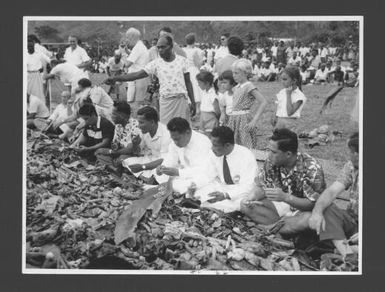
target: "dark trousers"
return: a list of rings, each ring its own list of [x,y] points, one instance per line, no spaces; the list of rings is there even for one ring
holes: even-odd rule
[[[319,236],[321,240],[342,240],[350,237],[358,231],[358,226],[357,221],[352,218],[348,213],[348,212],[339,208],[334,204],[330,205],[324,212],[325,223],[326,223],[325,227],[325,231],[321,231]]]

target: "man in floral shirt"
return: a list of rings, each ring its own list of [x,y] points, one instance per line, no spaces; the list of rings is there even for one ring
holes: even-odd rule
[[[326,186],[323,170],[320,164],[313,158],[310,155],[298,152],[298,139],[296,133],[284,128],[275,130],[269,144],[269,156],[260,172],[256,181],[257,186],[253,195],[245,199],[241,203],[241,211],[248,216],[255,222],[263,224],[271,224],[281,220],[285,223],[279,232],[282,234],[295,234],[301,231],[308,229],[308,220],[315,203],[321,193],[325,190]]]
[[[166,35],[159,38],[157,45],[160,58],[157,58],[148,64],[141,70],[129,73],[125,75],[110,77],[104,81],[107,84],[112,84],[117,81],[132,81],[147,77],[154,74],[159,80],[160,87],[159,90],[159,112],[160,122],[165,125],[174,117],[182,117],[190,122],[190,110],[193,117],[196,112],[196,108],[193,90],[188,69],[187,59],[176,54],[173,50],[174,42],[170,36]],[[188,97],[190,98],[191,104],[188,104]]]
[[[111,149],[107,148],[103,148],[96,151],[95,154],[97,158],[100,163],[108,165],[112,170],[117,171],[122,170],[122,161],[128,157],[133,155],[133,142],[135,142],[135,139],[140,139],[141,132],[138,126],[138,120],[130,118],[131,113],[131,109],[129,104],[124,101],[119,101],[114,107],[112,114],[112,119],[115,124],[115,130],[113,139],[111,145]]]
[[[359,137],[357,132],[350,137],[348,144],[350,152],[350,158],[333,184],[324,191],[315,205],[309,220],[309,227],[316,230],[320,237],[320,240],[332,240],[335,246],[342,256],[353,252],[352,248],[344,242],[346,238],[352,236],[349,241],[354,244],[358,242],[357,226],[358,222],[358,201],[359,189],[358,185],[359,145]],[[333,202],[343,190],[349,190],[350,198],[350,202],[346,211],[338,208]]]

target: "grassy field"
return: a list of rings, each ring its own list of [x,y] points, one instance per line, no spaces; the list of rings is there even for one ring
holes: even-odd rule
[[[298,128],[298,132],[308,132],[322,125],[329,125],[330,131],[338,131],[342,132],[342,138],[339,138],[330,144],[323,146],[316,146],[311,149],[305,146],[305,140],[300,139],[300,150],[306,152],[320,160],[325,170],[326,178],[329,184],[333,180],[343,165],[347,158],[346,140],[354,130],[358,130],[358,126],[351,121],[350,115],[355,103],[355,98],[358,93],[358,88],[344,88],[335,99],[331,108],[327,109],[321,116],[319,113],[326,94],[334,87],[328,84],[326,85],[307,85],[303,86],[303,92],[307,96],[308,100],[302,112],[301,123]],[[275,106],[274,102],[281,87],[279,82],[261,82],[256,85],[268,101],[268,105],[260,120],[260,137],[257,148],[262,150],[266,148],[268,143],[268,138],[271,134],[273,129],[270,123],[271,116],[275,110]],[[63,85],[58,81],[52,82],[52,103],[54,107],[60,100],[59,95]],[[94,84],[99,84],[102,80],[106,78],[106,74],[91,74],[91,79]],[[109,87],[101,85],[106,89]],[[134,107],[133,114],[136,111]]]

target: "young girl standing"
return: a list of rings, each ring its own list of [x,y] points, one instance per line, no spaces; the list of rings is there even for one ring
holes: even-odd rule
[[[227,122],[232,111],[233,103],[233,87],[237,84],[234,80],[233,75],[231,70],[225,70],[219,77],[220,86],[221,86],[224,92],[219,97],[218,95],[219,100],[219,104],[221,112],[221,114],[219,122],[220,125],[225,125]]]
[[[233,63],[232,70],[234,81],[238,83],[238,85],[234,87],[233,102],[233,108],[227,124],[234,132],[235,143],[242,145],[251,149],[256,149],[257,145],[257,122],[267,104],[266,100],[253,83],[248,80],[252,75],[252,65],[250,61],[246,59],[239,59]]]
[[[307,99],[301,90],[301,76],[299,70],[296,66],[288,66],[281,72],[280,80],[284,88],[277,94],[277,102],[276,100],[277,108],[276,113],[272,123],[275,128],[287,128],[293,131],[295,131],[302,109]]]
[[[196,75],[196,77],[199,86],[202,91],[201,97],[200,112],[200,129],[205,132],[211,132],[213,128],[218,126],[219,122],[218,122],[220,115],[220,110],[219,106],[218,97],[213,86],[214,77],[212,73],[206,71],[202,71]]]

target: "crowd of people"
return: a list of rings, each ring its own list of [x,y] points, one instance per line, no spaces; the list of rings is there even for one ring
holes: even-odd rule
[[[89,162],[102,164],[118,175],[133,175],[150,185],[162,183],[171,179],[174,191],[182,194],[201,205],[218,209],[224,212],[241,212],[260,225],[282,222],[281,235],[288,236],[308,230],[316,230],[320,240],[330,240],[345,258],[356,256],[354,245],[346,244],[346,238],[353,244],[357,243],[358,221],[358,160],[359,146],[358,132],[349,137],[348,146],[351,154],[349,160],[335,182],[327,188],[322,167],[316,159],[305,153],[299,152],[297,127],[301,120],[301,112],[306,109],[306,97],[301,88],[308,83],[336,82],[339,87],[358,85],[358,64],[354,63],[352,69],[341,66],[341,51],[319,44],[310,47],[292,43],[287,46],[282,42],[276,42],[270,47],[257,46],[256,51],[246,47],[241,37],[225,34],[221,35],[221,45],[215,50],[210,46],[201,49],[196,43],[196,36],[193,32],[185,36],[186,46],[176,44],[169,26],[161,29],[151,48],[144,43],[139,30],[130,27],[106,66],[107,79],[103,82],[111,87],[107,92],[99,85],[91,83],[86,69],[92,62],[86,51],[78,45],[76,37],[69,36],[69,46],[62,57],[39,51],[38,42],[32,37],[28,37],[28,55],[27,126],[70,142],[73,149]],[[280,81],[282,88],[276,95],[276,108],[271,122],[274,130],[269,140],[268,157],[263,166],[259,169],[254,154],[257,149],[258,124],[268,102],[257,86],[259,82]],[[58,78],[67,86],[61,95],[61,102],[51,115],[47,106],[44,93],[44,80]],[[344,189],[350,189],[350,204],[347,210],[340,209],[333,202]],[[200,119],[199,130],[192,128],[192,121],[198,115]],[[124,85],[127,91],[127,99],[121,98],[119,88]],[[136,117],[132,118],[132,109],[138,106]],[[348,56],[354,61],[353,53]]]

